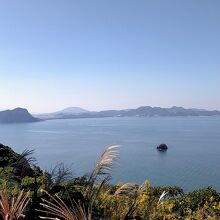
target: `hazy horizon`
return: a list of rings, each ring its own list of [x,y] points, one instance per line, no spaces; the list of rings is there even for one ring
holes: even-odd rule
[[[31,112],[39,113],[56,111],[67,107],[76,106],[93,111],[116,109],[128,109],[146,105],[164,107],[179,106],[212,110],[220,110],[220,12],[220,1],[214,0],[177,1],[173,0],[163,1],[145,1],[119,0],[105,1],[97,0],[91,1],[87,0],[77,1],[68,0],[55,2],[51,0],[41,1],[23,0],[19,1],[0,1],[0,23],[1,27],[0,44],[0,98],[1,102],[0,109],[12,109],[19,106],[26,108]]]
[[[144,107],[149,106],[153,108],[155,107],[166,108],[178,107],[182,107],[186,109],[193,109],[204,110],[213,111],[215,110],[220,111],[220,109],[215,109],[199,108],[192,107],[178,106],[175,105],[171,106],[154,106],[146,105],[142,105],[140,106],[136,106],[129,108],[121,108],[109,109],[105,108],[101,109],[89,109],[78,106],[68,106],[63,108],[55,109],[54,109],[50,111],[44,111],[40,112],[32,111],[29,109],[25,107],[21,106],[19,106],[11,108],[0,108],[0,111],[11,110],[15,109],[16,108],[24,108],[28,110],[31,114],[36,114],[47,113],[51,113],[61,111],[71,107],[75,108],[80,108],[84,110],[90,111],[90,112],[94,111],[100,112],[98,111],[113,110],[121,110],[136,109],[140,107]]]

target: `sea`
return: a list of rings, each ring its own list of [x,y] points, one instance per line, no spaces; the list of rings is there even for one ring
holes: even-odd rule
[[[62,162],[71,168],[75,177],[90,173],[105,148],[111,145],[120,145],[119,150],[119,156],[112,173],[112,183],[123,182],[141,183],[146,180],[149,180],[152,186],[160,186],[165,185],[182,187],[185,192],[204,187],[211,186],[218,191],[220,191],[220,117],[199,117],[123,117],[101,118],[73,119],[67,119],[51,120],[33,123],[15,124],[0,124],[0,143],[12,147],[15,151],[20,153],[26,149],[30,150],[34,149],[34,155],[37,160],[37,164],[44,170],[50,171],[55,165]],[[162,143],[166,143],[169,149],[165,152],[161,152],[156,149],[156,146]]]

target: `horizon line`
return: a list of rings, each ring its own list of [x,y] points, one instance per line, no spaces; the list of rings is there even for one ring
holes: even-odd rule
[[[46,111],[42,112],[32,111],[31,110],[29,111],[29,108],[25,107],[19,107],[21,106],[10,108],[0,108],[0,111],[15,110],[13,109],[22,108],[27,110],[32,114],[47,114],[54,113],[60,111],[62,111],[68,108],[80,108],[89,112],[93,112],[110,111],[117,111],[128,110],[137,109],[143,107],[159,108],[168,109],[176,107],[177,108],[191,109],[196,110],[214,111],[220,111],[219,109],[211,109],[195,107],[187,107],[174,105],[167,107],[157,106],[145,105],[141,105],[137,107],[127,108],[123,108],[109,109],[89,110],[89,109],[77,106],[71,106],[63,108],[58,110]]]

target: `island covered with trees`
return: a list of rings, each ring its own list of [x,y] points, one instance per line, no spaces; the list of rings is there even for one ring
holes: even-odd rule
[[[70,168],[62,163],[57,165],[50,171],[44,171],[36,165],[36,161],[32,150],[27,150],[20,154],[15,152],[11,147],[0,144],[0,219],[9,220],[26,219],[83,220],[102,220],[124,220],[133,219],[139,220],[150,219],[154,220],[167,219],[220,219],[220,194],[214,189],[210,187],[200,189],[186,193],[179,186],[152,186],[150,182],[146,180],[143,184],[127,183],[118,183],[114,185],[110,184],[111,172],[114,166],[118,156],[118,146],[109,146],[103,153],[94,168],[91,168],[90,174],[80,177],[74,177]]]

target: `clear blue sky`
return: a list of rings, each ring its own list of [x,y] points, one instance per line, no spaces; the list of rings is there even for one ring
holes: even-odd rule
[[[214,0],[76,0],[0,0],[0,109],[11,108],[19,106],[28,108],[32,112],[48,112],[70,106],[79,106],[91,110],[130,108],[147,105],[167,107],[175,105],[180,106],[213,109],[220,109],[220,0]]]

